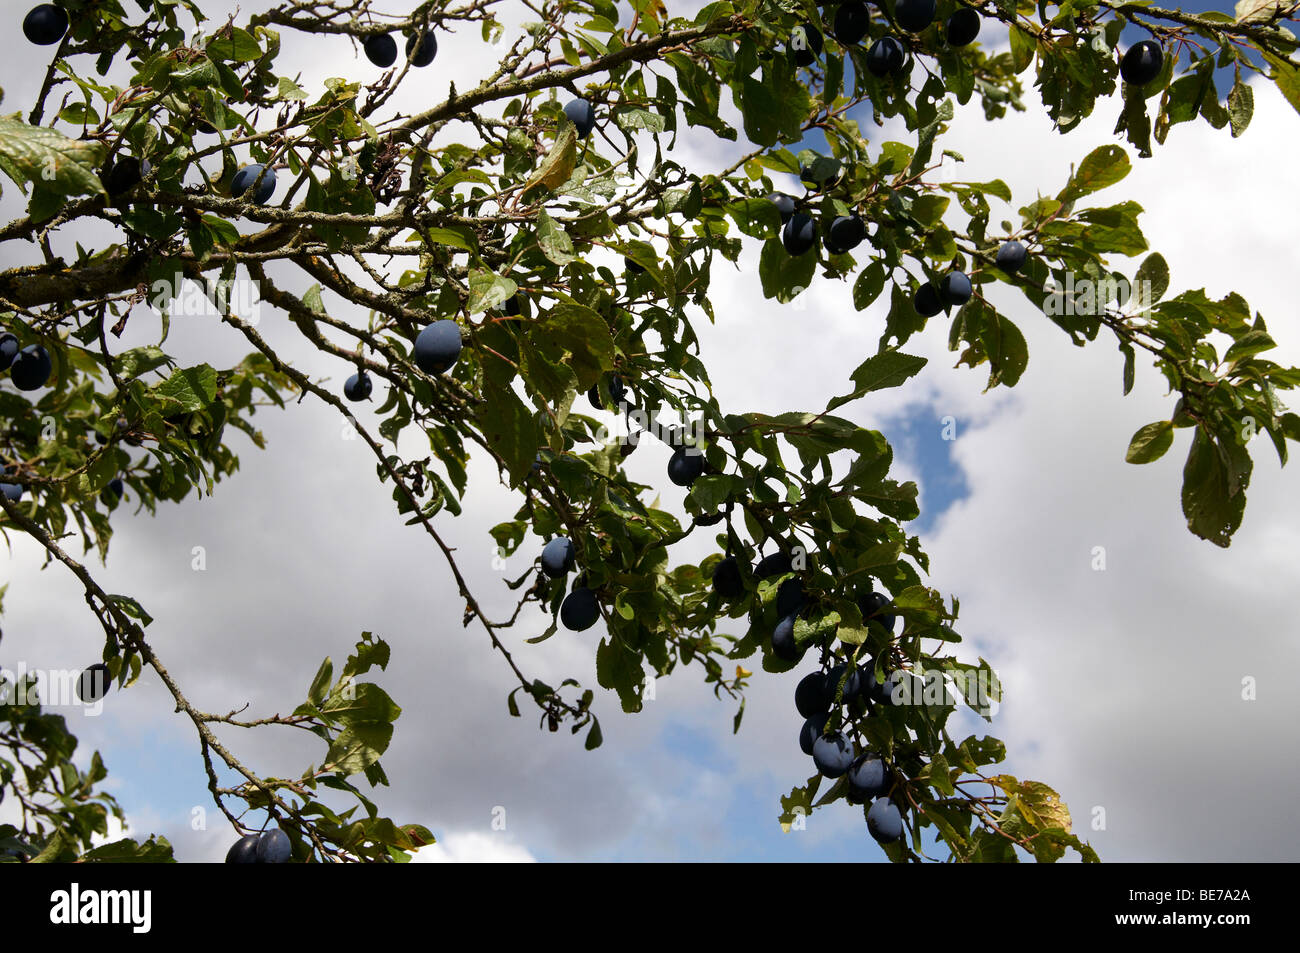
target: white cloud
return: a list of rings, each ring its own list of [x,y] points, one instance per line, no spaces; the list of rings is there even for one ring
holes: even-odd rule
[[[437,843],[421,849],[414,854],[413,863],[535,863],[536,859],[526,848],[509,840],[504,834],[472,831],[451,833],[441,837]]]

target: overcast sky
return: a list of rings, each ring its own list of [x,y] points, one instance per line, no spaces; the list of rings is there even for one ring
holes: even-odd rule
[[[1007,692],[991,728],[972,718],[965,727],[1006,740],[1009,772],[1053,784],[1070,806],[1079,833],[1107,860],[1282,860],[1296,857],[1300,832],[1284,822],[1300,772],[1291,756],[1300,706],[1287,675],[1300,661],[1289,598],[1299,582],[1300,511],[1294,471],[1283,473],[1266,439],[1251,445],[1257,463],[1244,525],[1226,552],[1186,531],[1178,496],[1188,431],[1159,463],[1135,468],[1122,459],[1133,430],[1172,411],[1161,376],[1140,361],[1133,394],[1121,396],[1121,356],[1106,338],[1082,350],[1005,285],[989,292],[1027,336],[1031,363],[1016,389],[982,394],[987,369],[955,369],[941,318],[906,348],[931,360],[919,377],[844,410],[894,440],[900,475],[922,484],[932,585],[961,597],[965,657],[989,659]],[[107,591],[134,593],[156,618],[147,634],[194,704],[212,711],[288,712],[301,697],[324,655],[340,664],[364,629],[390,641],[395,663],[377,679],[404,709],[384,764],[393,785],[375,796],[393,819],[427,824],[442,842],[427,860],[883,859],[856,811],[842,804],[814,814],[806,831],[781,834],[779,797],[813,773],[798,747],[793,690],[801,674],[755,674],[741,733],[731,736],[732,705],[717,702],[690,668],[661,681],[642,714],[629,716],[594,681],[595,629],[517,648],[526,671],[551,683],[571,674],[595,688],[606,744],[595,752],[505,713],[511,675],[478,630],[460,628],[460,603],[443,559],[419,529],[404,527],[363,443],[346,440],[335,412],[310,399],[286,411],[258,414],[268,453],[234,435],[242,470],[211,497],[161,509],[156,519],[119,507],[108,567],[96,572]],[[1094,197],[1098,205],[1138,199],[1148,240],[1170,262],[1173,292],[1202,286],[1213,298],[1237,289],[1267,318],[1283,363],[1300,363],[1296,307],[1279,276],[1295,271],[1295,198],[1269,184],[1297,150],[1299,118],[1270,85],[1256,85],[1255,120],[1240,141],[1200,123],[1182,125],[1120,185]],[[888,300],[856,313],[848,284],[819,279],[795,307],[761,299],[754,244],[739,271],[720,263],[713,284],[718,323],[696,322],[716,395],[727,412],[821,410],[878,342]],[[150,673],[95,718],[69,713],[84,758],[100,749],[135,833],[165,833],[181,860],[220,860],[233,837],[209,800],[193,731]],[[1064,184],[1070,165],[1112,137],[1117,101],[1064,138],[1052,131],[1030,90],[1029,113],[987,124],[977,103],[960,110],[941,146],[967,157],[953,178],[1008,181],[1017,200],[993,221]],[[0,571],[7,584],[0,665],[76,669],[98,658],[103,637],[68,573],[41,569],[37,547],[17,538]],[[489,527],[512,516],[518,503],[480,460],[462,517],[436,520],[491,616],[512,604],[502,578],[517,576],[533,557],[527,545],[502,572],[493,567]],[[280,69],[313,91],[328,74],[370,79],[379,73],[341,40],[286,33]],[[222,733],[240,756],[264,774],[294,775],[324,754],[316,740],[268,729]],[[485,55],[473,29],[441,40],[438,59],[403,90],[407,110],[440,101],[448,81],[481,73]],[[229,366],[249,350],[242,337],[208,317],[176,319],[167,346],[183,362]],[[349,367],[301,348],[290,325],[268,314],[262,331],[308,372],[340,389]],[[42,51],[22,44],[0,69],[6,111],[31,101]],[[663,506],[680,513],[681,493],[663,478],[667,450],[647,443],[629,460],[633,476],[663,489]],[[691,167],[719,168],[730,159],[711,137],[685,136],[676,158]],[[157,342],[158,322],[137,309],[119,348]],[[540,613],[512,635],[511,649],[545,627]],[[16,189],[4,183],[3,219],[21,213]],[[906,131],[865,126],[874,148]],[[957,419],[957,440],[938,439],[944,416]],[[695,539],[678,557],[699,560],[710,550]],[[206,548],[207,571],[191,570],[193,547]],[[1245,677],[1258,679],[1258,700],[1241,700]],[[1106,547],[1106,571],[1092,569],[1095,546]],[[492,829],[494,809],[505,809],[505,831]]]

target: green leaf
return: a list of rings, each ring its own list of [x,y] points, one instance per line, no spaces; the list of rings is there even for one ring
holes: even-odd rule
[[[766,198],[746,198],[728,204],[723,208],[736,224],[740,231],[746,235],[760,239],[768,239],[779,231],[781,227],[780,215],[774,204]]]
[[[145,346],[128,350],[117,356],[114,360],[115,368],[118,375],[125,380],[132,379],[157,368],[171,363],[171,358],[159,348],[154,346]]]
[[[211,58],[237,62],[254,62],[262,57],[263,51],[253,36],[243,29],[231,26],[225,26],[210,39],[205,50]]]
[[[1123,393],[1126,397],[1131,391],[1134,383],[1135,373],[1135,352],[1132,346],[1126,343],[1120,345],[1120,349],[1124,357],[1123,380]]]
[[[754,144],[765,147],[771,147],[780,141],[782,132],[781,109],[766,77],[745,77],[741,84],[743,104],[742,118],[746,135]]]
[[[1241,336],[1230,346],[1224,357],[1225,362],[1235,362],[1276,347],[1276,343],[1266,331],[1258,329],[1252,329]]]
[[[102,142],[71,139],[52,129],[30,125],[14,117],[0,117],[0,167],[21,186],[30,181],[53,195],[68,196],[106,193],[96,171],[102,164],[107,150]]]
[[[563,266],[576,259],[572,240],[562,227],[556,224],[543,208],[538,214],[537,225],[537,234],[539,245],[546,258],[556,265]]]
[[[1152,155],[1151,142],[1151,123],[1146,106],[1146,100],[1140,88],[1125,84],[1124,93],[1124,107],[1114,130],[1116,134],[1124,132],[1128,141],[1137,148],[1140,157],[1148,157]]]
[[[976,773],[980,767],[1000,762],[1005,759],[1006,751],[1005,744],[998,739],[990,737],[978,738],[970,736],[954,749],[946,749],[945,754],[949,763],[959,766],[969,772]]]
[[[166,379],[152,388],[151,394],[169,404],[163,411],[164,415],[201,410],[211,404],[217,393],[217,373],[210,365],[202,364],[195,367],[177,369]]]
[[[1036,39],[1025,30],[1017,25],[1012,27],[1009,31],[1010,46],[1013,72],[1018,74],[1024,71],[1033,61],[1036,48]]]
[[[268,100],[272,102],[300,102],[308,99],[308,94],[289,77],[279,77],[274,94]]]
[[[780,239],[772,238],[763,244],[760,255],[759,274],[764,296],[785,303],[790,302],[811,285],[819,256],[814,249],[799,256],[791,256],[785,249]]]
[[[1199,427],[1194,430],[1193,443],[1184,469],[1181,499],[1189,529],[1197,536],[1225,548],[1229,546],[1232,534],[1239,528],[1244,511],[1245,492],[1230,493],[1228,467],[1214,440]]]
[[[920,196],[912,203],[911,216],[922,226],[927,229],[932,228],[940,222],[951,201],[950,197],[931,193]]]
[[[508,387],[489,386],[484,389],[485,399],[475,412],[488,447],[500,456],[509,474],[511,485],[516,486],[522,483],[530,471],[539,446],[543,443],[543,433],[537,418]]]
[[[990,373],[986,389],[1002,384],[1008,387],[1015,386],[1027,366],[1029,355],[1026,341],[1016,325],[990,308],[984,308],[984,322],[980,327],[979,337],[991,366]]]
[[[1133,464],[1142,464],[1152,462],[1162,457],[1172,444],[1173,436],[1173,425],[1171,421],[1166,420],[1151,423],[1140,428],[1131,439],[1126,455],[1126,461]]]
[[[324,763],[347,775],[358,774],[377,763],[391,741],[393,733],[392,723],[364,722],[347,726],[336,736],[325,757]]]
[[[174,862],[172,847],[165,837],[151,837],[142,844],[128,838],[102,845],[87,852],[81,858],[81,862],[116,863],[169,863]]]
[[[570,356],[569,365],[577,376],[579,388],[585,390],[594,385],[603,372],[614,367],[615,344],[608,325],[603,317],[592,309],[572,301],[562,301],[529,328],[530,338],[542,351],[557,355],[566,351]],[[530,452],[529,466],[532,459]]]
[[[854,284],[853,291],[853,301],[855,309],[862,310],[870,305],[880,294],[884,287],[886,275],[883,265],[878,261],[872,263],[862,270]]]
[[[517,292],[517,286],[514,281],[483,269],[475,269],[469,276],[469,312],[473,314],[497,308]]]
[[[210,231],[217,242],[227,246],[234,245],[240,237],[238,230],[233,224],[213,214],[204,214],[201,219],[205,227]]]
[[[400,715],[401,709],[381,687],[369,682],[356,683],[353,673],[345,673],[319,708],[324,716],[341,724],[355,726],[371,723],[391,724]]]
[[[424,230],[423,234],[430,242],[460,249],[465,251],[474,252],[476,248],[476,242],[464,232],[453,228],[437,227],[431,227]]]
[[[1067,204],[1087,195],[1115,184],[1124,179],[1131,169],[1131,163],[1124,149],[1116,145],[1105,145],[1095,149],[1085,157],[1070,181],[1057,197],[1062,204]]]
[[[1271,20],[1293,5],[1283,0],[1238,0],[1234,8],[1237,23],[1244,23]]]
[[[1261,51],[1261,55],[1273,68],[1270,78],[1274,81],[1279,90],[1293,107],[1300,113],[1300,68],[1290,61],[1265,51]]]
[[[542,190],[556,191],[568,181],[573,172],[577,162],[576,130],[572,123],[565,118],[560,132],[550,150],[524,188],[521,197],[526,201]]]
[[[320,666],[308,690],[308,699],[313,706],[320,707],[325,700],[333,675],[333,667],[331,659],[327,657]]]
[[[1239,137],[1246,129],[1253,115],[1254,104],[1253,89],[1249,84],[1243,82],[1238,74],[1228,97],[1228,110],[1230,121],[1232,138]]]
[[[1135,277],[1138,288],[1134,292],[1135,297],[1149,305],[1161,299],[1169,287],[1169,271],[1166,261],[1160,253],[1154,252],[1145,258],[1139,267]]]
[[[891,349],[871,356],[853,371],[851,378],[856,387],[851,394],[834,398],[826,407],[829,411],[873,391],[900,386],[920,371],[927,364],[927,359]]]
[[[812,810],[812,800],[816,793],[820,780],[820,774],[801,787],[794,788],[788,796],[782,796],[780,800],[782,812],[778,819],[783,831],[789,833],[797,817],[803,817],[806,821]]]
[[[640,108],[620,108],[615,114],[615,121],[620,128],[626,131],[646,130],[652,133],[662,133],[665,129],[665,121],[663,116],[649,110]]]
[[[638,690],[644,681],[644,672],[641,666],[640,656],[613,638],[606,638],[599,643],[596,654],[597,680],[602,687],[613,689],[618,693],[624,712],[635,712],[641,710],[643,704]]]

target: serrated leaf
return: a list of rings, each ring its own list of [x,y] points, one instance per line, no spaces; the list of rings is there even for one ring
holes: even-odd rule
[[[576,260],[573,243],[569,235],[543,209],[538,213],[537,226],[537,234],[539,245],[544,255],[554,264],[562,266]]]
[[[476,269],[470,273],[469,284],[469,312],[473,314],[497,308],[517,292],[517,286],[514,281],[483,269]]]
[[[1253,115],[1254,103],[1253,88],[1238,76],[1230,92],[1228,99],[1228,111],[1231,128],[1231,134],[1233,138],[1239,137],[1245,130],[1249,124]]]
[[[210,365],[202,364],[191,368],[178,368],[167,379],[151,388],[151,394],[168,403],[163,413],[167,415],[182,412],[194,412],[207,407],[215,399],[217,390],[217,373]]]
[[[14,117],[0,117],[0,167],[22,187],[28,182],[38,185],[47,193],[57,196],[73,196],[87,194],[107,194],[96,171],[102,164],[107,151],[104,144],[97,141],[71,139],[52,129],[30,125]]]
[[[927,359],[894,350],[888,350],[869,357],[852,372],[851,379],[856,386],[852,393],[835,398],[827,405],[827,412],[846,403],[859,398],[872,391],[900,386],[920,371],[927,363]]]
[[[1057,197],[1062,204],[1074,202],[1079,198],[1115,184],[1124,179],[1131,169],[1131,163],[1124,149],[1116,145],[1105,145],[1095,149],[1086,156],[1069,182]]]

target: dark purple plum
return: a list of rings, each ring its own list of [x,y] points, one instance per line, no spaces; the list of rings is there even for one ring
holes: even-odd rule
[[[576,560],[575,549],[570,539],[566,537],[557,537],[548,542],[543,548],[540,559],[542,571],[551,578],[559,578],[565,575],[574,568]]]
[[[814,740],[812,757],[819,772],[824,776],[832,779],[840,777],[848,771],[856,757],[854,742],[844,732],[836,732],[829,735],[823,735]]]
[[[368,38],[364,44],[364,52],[370,62],[377,67],[384,68],[390,67],[395,63],[398,53],[398,47],[395,38],[390,34],[380,34]]]
[[[259,834],[250,834],[242,837],[233,844],[226,855],[225,863],[242,864],[251,864],[257,862],[256,851],[259,838]]]
[[[409,36],[406,45],[406,55],[413,67],[426,67],[432,63],[437,53],[438,49],[436,38],[432,31],[425,31],[421,34]]]
[[[589,101],[580,98],[569,101],[564,108],[564,113],[575,126],[575,130],[579,138],[587,138],[594,128],[596,120],[594,107]]]
[[[797,257],[806,253],[814,247],[817,239],[816,228],[813,218],[805,213],[794,213],[782,228],[782,245],[791,256]]]
[[[818,671],[807,675],[798,683],[795,693],[796,710],[806,719],[825,715],[831,704],[832,694],[828,689],[828,681],[825,673]]]
[[[849,792],[850,800],[863,803],[886,793],[889,787],[888,773],[883,761],[876,752],[868,751],[860,755],[853,763],[848,772]]]
[[[598,600],[594,591],[584,586],[575,589],[566,596],[560,608],[560,620],[565,627],[572,631],[583,631],[594,625],[600,616]]]
[[[796,643],[794,635],[795,615],[788,615],[778,622],[773,632],[771,639],[773,654],[784,661],[797,662],[802,658],[805,650]]]
[[[799,741],[801,749],[806,755],[812,756],[815,741],[822,735],[829,718],[829,714],[821,714],[807,718],[802,727],[800,733]]]
[[[429,374],[441,374],[450,369],[458,359],[462,349],[461,329],[453,319],[441,319],[430,324],[421,331],[415,342],[413,352],[414,361],[420,369]]]
[[[1161,46],[1153,40],[1144,40],[1135,44],[1126,51],[1120,61],[1120,73],[1125,82],[1135,86],[1144,86],[1153,81],[1159,74],[1163,65],[1164,55]]]
[[[288,835],[278,827],[261,833],[258,840],[255,853],[257,863],[264,863],[279,864],[288,862],[292,854],[292,846]]]
[[[734,600],[743,595],[744,591],[743,579],[738,562],[734,557],[726,557],[715,566],[712,576],[712,585],[715,592],[725,600]]]
[[[867,811],[867,824],[869,833],[878,843],[885,844],[892,843],[899,840],[903,833],[903,822],[901,814],[893,802],[885,798],[878,798]]]

